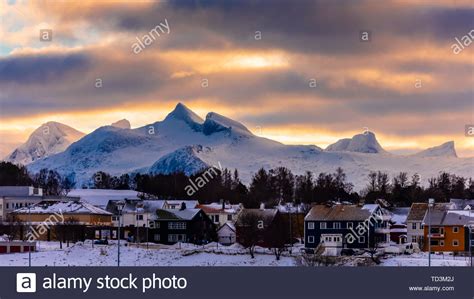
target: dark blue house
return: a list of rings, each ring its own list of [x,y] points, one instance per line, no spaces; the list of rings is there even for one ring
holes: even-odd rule
[[[374,248],[378,243],[389,242],[390,238],[390,233],[389,224],[390,216],[377,204],[366,205],[362,206],[338,204],[333,206],[325,205],[317,205],[313,207],[305,217],[305,247],[315,249],[321,242],[331,255],[338,255],[342,249],[347,248],[355,249]]]
[[[157,243],[172,244],[179,242],[187,243],[202,244],[215,241],[217,237],[215,224],[212,221],[201,209],[193,208],[188,209],[184,207],[180,209],[157,209],[155,219],[153,219],[153,226],[149,233],[153,234],[150,239]]]

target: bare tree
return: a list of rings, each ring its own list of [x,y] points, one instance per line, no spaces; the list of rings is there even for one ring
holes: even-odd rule
[[[238,242],[245,248],[248,249],[251,258],[254,258],[255,245],[261,240],[262,232],[262,225],[263,221],[258,215],[254,213],[250,213],[243,211],[238,220],[236,225],[237,225]]]
[[[19,234],[21,238],[22,232],[23,222],[14,214],[8,214],[6,221],[8,225],[8,239],[9,241],[13,241]]]
[[[285,249],[285,245],[290,243],[292,241],[289,235],[289,226],[285,225],[286,224],[282,217],[278,214],[270,225],[270,226],[265,229],[264,234],[265,238],[265,242],[273,252],[275,254],[276,260],[280,260],[281,255]]]

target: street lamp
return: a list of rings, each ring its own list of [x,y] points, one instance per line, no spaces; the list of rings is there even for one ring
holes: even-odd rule
[[[429,257],[429,268],[431,265],[431,209],[434,205],[434,201],[435,202],[433,198],[430,198],[428,201],[428,239]]]
[[[121,234],[120,236],[121,220],[122,210],[123,210],[125,203],[122,201],[120,201],[116,203],[116,204],[118,212],[118,234],[117,232],[118,249],[117,266],[120,266],[120,240]]]

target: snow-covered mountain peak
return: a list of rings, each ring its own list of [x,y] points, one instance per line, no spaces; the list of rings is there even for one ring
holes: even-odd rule
[[[69,126],[58,122],[50,121],[51,122],[44,123],[31,134],[26,142],[13,151],[13,152],[4,160],[25,165],[35,161],[63,151],[72,143],[82,138],[85,134]]]
[[[329,145],[326,149],[326,151],[346,151],[350,152],[373,153],[384,153],[386,152],[381,146],[378,142],[374,133],[368,131],[361,134],[357,134],[350,138],[339,139],[336,143]]]
[[[203,125],[203,130],[204,134],[209,135],[215,133],[224,131],[225,132],[231,133],[243,136],[254,136],[242,123],[236,121],[214,112],[211,112],[206,115],[206,119]]]
[[[176,120],[183,121],[189,125],[194,129],[196,130],[204,121],[203,119],[182,103],[178,103],[172,112],[169,113],[166,117],[163,122],[166,123],[170,121],[174,121]]]
[[[447,142],[442,144],[438,146],[432,147],[417,153],[413,156],[422,157],[456,157],[457,159],[457,153],[456,153],[454,141],[449,141]]]
[[[118,121],[111,124],[111,126],[118,128],[125,129],[131,129],[131,125],[129,121],[126,119],[122,119]]]

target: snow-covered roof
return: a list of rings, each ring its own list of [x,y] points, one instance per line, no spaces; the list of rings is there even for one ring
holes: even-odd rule
[[[303,204],[299,205],[287,205],[281,204],[275,207],[275,208],[279,210],[280,212],[285,213],[301,213],[306,210]]]
[[[127,200],[125,205],[123,209],[123,212],[131,212],[135,213],[137,210],[142,213],[144,212],[151,213],[155,213],[157,209],[163,209],[166,201],[164,200]]]
[[[377,208],[381,207],[377,204],[366,204],[364,205],[363,205],[361,209],[366,210],[368,210],[371,214],[375,212]]]
[[[80,197],[82,201],[85,201],[95,206],[105,208],[109,200],[139,199],[138,194],[140,192],[133,190],[123,190],[101,189],[75,189],[68,193],[69,196],[75,196]]]
[[[410,212],[410,208],[408,207],[401,207],[399,208],[393,208],[390,210],[391,214],[391,221],[396,224],[406,224],[407,216],[408,218],[408,213]]]
[[[25,207],[15,210],[14,213],[19,214],[51,214],[55,213],[66,214],[85,214],[108,215],[112,215],[112,214],[100,208],[94,206],[89,203],[81,201],[54,202],[49,201],[45,201],[34,205],[29,208]]]
[[[236,229],[233,223],[229,222],[224,223],[221,227],[220,227],[216,230],[219,231],[226,226],[230,228],[231,230],[235,232],[236,230]]]

